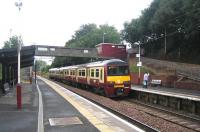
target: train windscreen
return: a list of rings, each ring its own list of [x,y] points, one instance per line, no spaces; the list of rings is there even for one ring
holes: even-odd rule
[[[108,76],[118,76],[129,75],[129,70],[128,66],[108,66]]]

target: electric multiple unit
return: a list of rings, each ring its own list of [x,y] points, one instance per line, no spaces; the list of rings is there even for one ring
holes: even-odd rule
[[[130,77],[128,65],[127,63],[121,60],[117,59],[113,59],[109,60],[94,62],[80,65],[70,66],[59,68],[54,68],[49,70],[49,78],[54,79],[61,80],[67,82],[71,84],[74,84],[80,87],[84,87],[88,89],[90,89],[96,92],[108,96],[106,97],[111,97],[126,96],[129,94],[130,90]]]

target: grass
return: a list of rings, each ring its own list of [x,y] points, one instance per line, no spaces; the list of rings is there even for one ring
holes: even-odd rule
[[[131,65],[130,68],[130,72],[138,73],[139,71],[139,67],[138,67],[135,65]],[[150,72],[142,66],[141,68],[140,66],[140,72]]]

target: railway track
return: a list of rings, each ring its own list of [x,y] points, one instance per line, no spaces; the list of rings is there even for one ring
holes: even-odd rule
[[[192,124],[191,122],[190,124],[184,120],[180,121],[181,120],[176,120],[182,123],[182,125],[179,124],[174,122],[177,118],[171,118],[165,113],[166,114],[161,113],[156,116],[150,112],[149,108],[136,108],[135,104],[134,104],[129,101],[123,102],[125,100],[120,101],[116,101],[109,98],[103,97],[87,91],[69,86],[59,82],[55,82],[58,83],[69,90],[78,94],[83,97],[84,97],[93,102],[105,108],[123,118],[143,129],[146,131],[200,131],[198,127],[196,127],[200,125],[195,126],[194,123]],[[168,120],[163,118],[164,116],[170,118]],[[174,120],[172,123],[171,119],[172,120]],[[187,124],[187,126],[183,125],[186,124]]]
[[[185,115],[184,113],[176,112],[172,110],[165,109],[161,107],[156,106],[147,104],[140,101],[137,101],[133,99],[127,99],[120,102],[127,103],[131,103],[132,106],[133,104],[135,108],[139,110],[141,110],[147,113],[152,115],[163,119],[171,122],[182,126],[199,132],[200,130],[200,118],[196,116],[196,117],[192,115]]]

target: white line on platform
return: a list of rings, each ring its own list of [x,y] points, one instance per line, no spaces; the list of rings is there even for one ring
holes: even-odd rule
[[[36,84],[37,90],[39,94],[39,105],[38,118],[38,128],[37,132],[44,132],[43,118],[43,104],[42,95],[37,82],[36,80]]]

